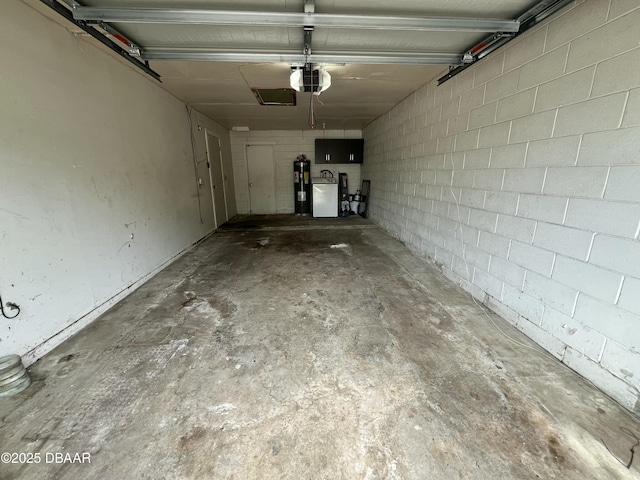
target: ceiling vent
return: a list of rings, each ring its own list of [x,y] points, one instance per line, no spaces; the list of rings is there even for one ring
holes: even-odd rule
[[[261,105],[274,106],[296,106],[296,95],[294,90],[290,88],[269,89],[259,88],[251,88],[258,101]]]

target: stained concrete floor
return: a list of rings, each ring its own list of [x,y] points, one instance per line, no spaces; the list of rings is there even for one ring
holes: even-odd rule
[[[531,347],[525,349],[506,338],[471,299],[398,242],[361,218],[316,222],[288,217],[238,219],[196,247],[84,330],[29,368],[35,384],[17,397],[0,401],[0,451],[41,453],[41,464],[0,466],[1,479],[448,479],[584,479],[639,478],[638,461],[626,470],[635,441],[623,429],[640,434],[640,422],[563,365],[541,353],[528,339],[494,315],[493,322],[512,338]],[[46,464],[45,453],[91,453],[91,464]]]

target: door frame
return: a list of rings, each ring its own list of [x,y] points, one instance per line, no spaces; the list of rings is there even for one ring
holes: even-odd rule
[[[248,147],[253,146],[268,146],[272,147],[273,169],[273,175],[274,180],[273,187],[273,192],[275,204],[275,212],[276,214],[278,209],[277,198],[277,191],[276,187],[277,181],[277,161],[275,153],[276,153],[276,142],[244,142],[244,151],[245,163],[247,175],[246,177],[247,193],[250,214],[252,209],[251,202],[251,198],[249,182],[249,175],[248,152]]]
[[[214,213],[214,220],[216,224],[216,229],[229,219],[227,195],[226,183],[224,167],[222,155],[222,149],[220,136],[216,133],[205,128],[205,142],[207,157],[207,161],[211,164],[212,161],[210,153],[209,142],[209,134],[217,139],[219,154],[218,162],[220,166],[222,177],[222,185],[224,202],[225,218],[224,222],[219,222],[216,213],[215,198],[215,194],[213,190],[213,180],[210,165],[208,169],[209,170],[210,184],[212,199],[212,206]]]

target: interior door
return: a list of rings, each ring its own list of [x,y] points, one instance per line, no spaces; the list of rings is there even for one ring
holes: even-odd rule
[[[249,189],[250,210],[252,214],[272,214],[276,213],[275,185],[275,171],[273,146],[269,145],[246,145]]]
[[[207,133],[207,147],[209,171],[212,195],[213,207],[215,218],[216,229],[228,220],[224,182],[224,176],[222,168],[222,162],[219,138],[211,134]]]
[[[213,201],[210,172],[208,167],[209,163],[206,158],[203,157],[196,162],[196,168],[198,195],[198,201],[200,205],[200,212],[203,224],[209,229],[216,229],[215,214],[213,209],[209,207]]]

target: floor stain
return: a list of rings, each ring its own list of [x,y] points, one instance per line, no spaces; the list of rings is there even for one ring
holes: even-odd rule
[[[179,449],[186,449],[190,448],[192,444],[202,440],[206,437],[207,433],[206,429],[200,427],[196,427],[186,434],[180,437],[178,445]]]
[[[288,228],[287,219],[251,218],[241,227],[223,228],[178,259],[115,307],[28,369],[35,383],[16,397],[0,402],[0,442],[6,451],[92,452],[91,470],[77,465],[3,465],[2,478],[121,478],[320,479],[357,478],[413,479],[614,478],[639,478],[636,464],[628,471],[602,446],[601,437],[613,452],[628,457],[629,437],[619,434],[621,424],[640,431],[640,423],[562,364],[510,343],[491,323],[473,301],[428,264],[410,254],[403,245],[376,228],[346,228],[302,218],[306,228]],[[523,344],[533,344],[511,326],[495,318],[501,329]],[[348,244],[351,256],[330,246]]]

